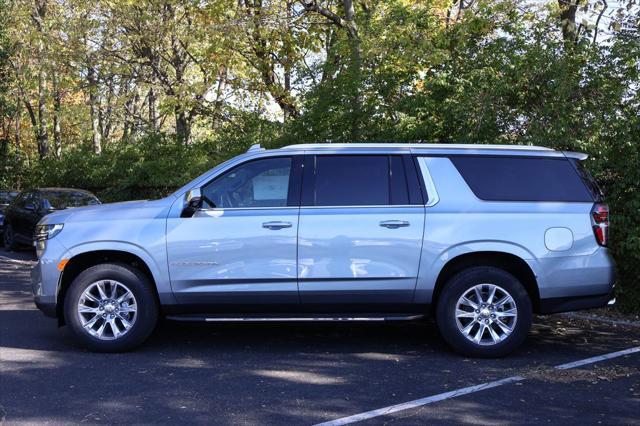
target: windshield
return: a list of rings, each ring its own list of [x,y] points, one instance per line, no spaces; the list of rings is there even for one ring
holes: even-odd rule
[[[94,195],[83,192],[61,191],[54,191],[50,192],[46,192],[42,194],[45,209],[53,209],[57,210],[75,207],[100,204],[99,200]]]
[[[17,196],[17,192],[12,192],[0,191],[0,205],[6,205],[10,204],[13,199]]]

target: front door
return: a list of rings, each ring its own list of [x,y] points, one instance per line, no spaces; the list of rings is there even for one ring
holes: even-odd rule
[[[412,199],[405,170],[408,161],[406,157],[385,155],[315,155],[306,158],[298,241],[299,287],[302,304],[340,311],[388,308],[398,305],[407,306],[413,301],[423,237],[425,210],[421,200]]]
[[[202,187],[203,208],[189,218],[173,218],[168,220],[167,239],[168,258],[172,287],[178,302],[199,305],[241,305],[246,310],[266,304],[299,304],[296,270],[296,242],[298,225],[301,160],[297,157],[271,157],[249,161],[227,171]]]
[[[25,194],[24,198],[17,203],[14,214],[14,219],[12,219],[12,224],[14,232],[14,238],[21,243],[26,244],[31,244],[35,225],[39,219],[38,210],[38,198],[34,192],[30,192]]]

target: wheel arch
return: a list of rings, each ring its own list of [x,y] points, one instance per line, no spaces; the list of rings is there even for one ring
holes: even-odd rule
[[[120,250],[96,250],[92,251],[86,251],[75,255],[67,261],[61,274],[56,297],[56,314],[60,325],[64,325],[64,305],[65,297],[70,286],[73,281],[80,273],[88,268],[99,264],[108,263],[119,263],[131,266],[139,270],[147,277],[153,288],[154,293],[159,297],[158,286],[157,281],[148,264],[139,256],[128,251]]]
[[[530,265],[520,257],[512,253],[497,251],[479,251],[470,253],[461,254],[449,260],[440,271],[436,280],[432,297],[432,305],[437,306],[439,296],[449,280],[456,274],[468,268],[479,266],[486,266],[495,267],[506,271],[515,276],[524,286],[531,300],[534,312],[538,313],[540,308],[540,297],[538,283],[536,276]]]

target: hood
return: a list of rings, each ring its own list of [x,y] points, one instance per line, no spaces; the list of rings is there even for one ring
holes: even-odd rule
[[[154,200],[132,201],[94,205],[90,206],[78,207],[55,211],[46,215],[41,219],[40,224],[46,224],[63,223],[77,221],[104,221],[122,219],[138,219],[166,217],[173,201],[173,198],[165,198],[158,200]]]

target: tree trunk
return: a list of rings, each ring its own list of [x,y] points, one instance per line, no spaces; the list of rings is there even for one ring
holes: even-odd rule
[[[16,109],[14,133],[14,141],[16,154],[19,159],[21,148],[21,140],[20,135],[21,129],[22,109],[18,107]],[[17,100],[15,105],[19,105],[19,101]]]
[[[112,80],[114,76],[110,76],[110,80],[107,85],[108,89],[107,94],[105,101],[105,106],[103,109],[99,101],[99,108],[101,139],[106,144],[108,144],[112,129],[113,125],[113,118],[112,120],[113,112],[113,98],[115,97],[115,93],[114,84]]]
[[[131,116],[133,105],[132,107],[133,102],[133,98],[128,98],[124,105],[123,129],[122,136],[122,141],[126,141],[129,137],[132,125]]]
[[[44,22],[47,12],[47,0],[35,0],[33,12],[31,16],[32,20],[36,27],[39,35],[37,42],[38,68],[38,108],[37,141],[39,155],[41,159],[45,158],[48,154],[49,150],[48,129],[46,102],[46,85],[47,75],[45,67],[46,66],[44,36],[45,28]]]
[[[286,43],[284,61],[283,65],[284,71],[284,87],[285,93],[290,94],[291,92],[291,59],[290,54],[291,48],[289,38],[287,38],[285,42]],[[288,1],[286,5],[286,19],[287,33],[291,34],[292,31],[291,26],[292,15],[291,12],[292,7],[292,3]],[[290,115],[290,112],[288,108],[284,108],[283,111],[283,122],[286,123]]]
[[[560,11],[560,21],[563,39],[567,43],[575,43],[577,37],[576,12],[578,7],[583,0],[558,0]]]
[[[343,0],[343,4],[345,11],[345,17],[346,25],[349,37],[349,44],[351,53],[350,62],[350,72],[353,83],[353,88],[354,92],[351,97],[350,106],[352,118],[351,138],[354,142],[360,140],[361,136],[361,125],[362,97],[361,93],[362,73],[361,44],[355,20],[355,10],[352,0]]]
[[[176,129],[176,136],[179,143],[183,143],[187,146],[190,142],[191,130],[191,125],[187,116],[186,112],[177,105],[174,110],[175,111]]]
[[[62,146],[61,141],[61,126],[60,121],[61,117],[61,98],[60,87],[59,89],[57,74],[55,73],[53,74],[54,96],[54,110],[53,125],[54,139],[55,155],[60,159]]]
[[[155,91],[153,87],[150,87],[148,94],[148,105],[149,121],[150,129],[152,133],[158,133],[158,124],[157,101],[157,97]]]
[[[15,154],[15,159],[16,163],[20,168],[22,159],[21,146],[21,140],[20,136],[21,130],[22,108],[16,108],[15,123],[14,132]],[[21,178],[19,173],[17,176],[17,180],[14,185],[14,189],[21,189]],[[16,105],[19,105],[19,100],[17,100]]]
[[[214,110],[213,125],[214,129],[219,129],[221,125],[222,121],[222,108],[224,100],[223,98],[228,76],[227,72],[227,68],[225,65],[221,65],[218,71],[218,82],[216,92],[216,99],[214,105]]]
[[[38,133],[37,138],[39,155],[41,159],[45,158],[49,152],[49,147],[47,115],[46,96],[46,72],[41,65],[38,77]]]
[[[138,134],[142,126],[141,122],[140,101],[140,89],[138,85],[136,85],[134,90],[135,90],[132,106],[132,112],[133,122],[131,132],[131,137],[132,139],[138,136]]]
[[[100,118],[97,104],[98,100],[96,82],[95,70],[90,64],[87,73],[89,96],[90,112],[92,128],[92,143],[94,154],[101,154],[102,148],[102,138],[100,126]]]

